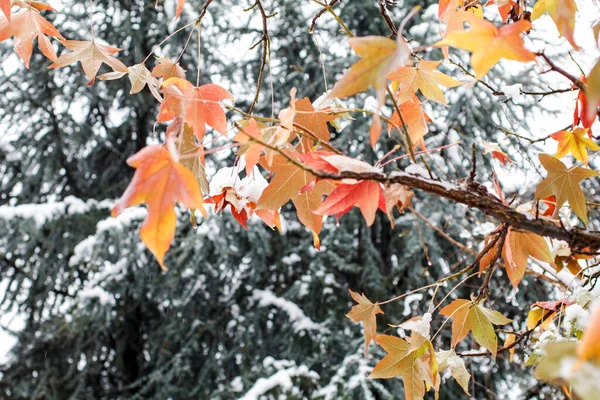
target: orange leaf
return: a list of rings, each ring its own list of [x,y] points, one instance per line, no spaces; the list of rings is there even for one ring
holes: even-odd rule
[[[233,95],[223,88],[215,84],[207,84],[197,87],[185,79],[177,78],[171,78],[163,82],[163,90],[166,95],[165,100],[161,105],[158,118],[158,122],[165,122],[182,118],[184,122],[192,127],[194,134],[199,141],[202,140],[206,131],[206,124],[212,127],[225,137],[227,132],[227,125],[225,112],[220,102],[227,99],[233,99]]]
[[[377,336],[377,327],[376,314],[384,314],[377,302],[373,303],[363,294],[361,295],[349,289],[349,292],[351,296],[358,304],[352,307],[351,311],[345,316],[354,322],[363,322],[364,326],[365,346],[365,355],[370,342]]]
[[[429,131],[427,124],[427,121],[432,121],[425,112],[417,96],[413,96],[412,98],[401,104],[399,106],[402,116],[407,128],[413,147],[416,147],[423,138]],[[393,123],[402,130],[402,121],[396,111],[391,118],[392,123]],[[371,138],[372,143],[374,138]]]
[[[484,150],[483,154],[485,155],[491,153],[493,158],[497,159],[499,161],[504,165],[508,163],[512,163],[513,161],[500,147],[497,143],[483,141]]]
[[[26,68],[29,68],[30,60],[33,49],[33,41],[37,39],[39,48],[44,55],[52,61],[57,61],[56,53],[48,37],[48,36],[60,39],[64,39],[57,29],[49,22],[41,16],[38,10],[34,8],[27,8],[12,15],[12,22],[0,15],[0,43],[14,35],[14,49],[17,54],[23,61]]]
[[[152,76],[166,80],[170,78],[185,78],[185,70],[180,66],[178,62],[175,62],[168,58],[157,58],[158,64],[153,68],[152,72]]]
[[[175,19],[179,18],[181,13],[183,9],[184,3],[185,5],[185,0],[177,0],[176,16]]]
[[[257,209],[277,210],[291,200],[296,208],[297,216],[301,223],[310,229],[313,233],[315,246],[319,248],[319,240],[318,235],[322,228],[322,216],[314,213],[322,203],[322,196],[331,192],[334,187],[329,181],[319,181],[309,190],[302,191],[302,189],[316,180],[314,175],[291,163],[283,156],[278,154],[273,157],[273,162],[269,166],[263,156],[261,160],[261,166],[275,174],[269,185],[263,192],[257,204]],[[290,156],[295,157],[297,153],[291,153]]]
[[[165,270],[164,257],[174,238],[176,225],[175,202],[178,201],[190,209],[199,209],[206,215],[203,205],[202,194],[198,183],[193,173],[173,158],[168,150],[158,145],[152,145],[144,148],[127,160],[128,164],[137,169],[132,180],[124,193],[114,206],[112,212],[113,216],[118,216],[125,208],[144,203],[147,204],[148,214],[142,225],[140,236],[142,240],[155,257],[161,267]]]
[[[305,128],[312,133],[319,139],[325,142],[329,142],[330,138],[330,135],[327,123],[332,121],[339,117],[330,114],[326,111],[320,110],[316,110],[308,98],[303,98],[295,102],[296,113],[294,122],[299,125]]]
[[[238,123],[242,128],[238,134],[232,140],[245,145],[237,154],[245,154],[246,170],[246,174],[249,175],[256,164],[258,164],[261,155],[265,148],[259,141],[263,141],[261,133],[261,129],[267,127],[262,123],[260,129],[258,124],[252,117],[250,120]]]
[[[543,15],[548,13],[557,27],[560,36],[564,36],[576,50],[579,50],[579,46],[574,41],[575,17],[578,10],[574,0],[538,0],[533,8],[531,16],[532,21],[534,21]]]
[[[593,313],[591,319],[584,332],[581,342],[578,343],[577,350],[577,354],[580,359],[584,361],[591,360],[600,361],[600,307],[597,307]]]
[[[531,257],[543,262],[552,263],[553,259],[550,250],[546,241],[543,237],[530,232],[519,232],[509,228],[503,249],[502,255],[506,265],[507,274],[512,284],[516,288],[522,279],[526,271],[528,258]]]
[[[560,209],[565,202],[569,201],[571,208],[578,217],[587,225],[588,221],[587,214],[587,207],[584,195],[580,185],[581,180],[600,175],[598,172],[588,169],[580,167],[574,167],[567,169],[564,163],[556,158],[546,154],[540,154],[539,157],[542,164],[548,172],[547,177],[537,186],[535,198],[539,199],[544,198],[552,195],[556,196],[556,210]]]
[[[452,347],[454,347],[467,336],[471,330],[476,342],[490,352],[495,359],[497,351],[497,337],[492,324],[497,325],[503,325],[512,321],[498,312],[487,308],[466,299],[456,299],[452,303],[440,310],[440,314],[449,317],[453,317],[452,330]]]
[[[355,206],[359,207],[364,218],[369,227],[374,223],[376,212],[378,207],[385,211],[385,199],[383,199],[381,185],[377,182],[365,180],[357,183],[347,184],[342,184],[335,189],[314,213],[325,215],[336,215],[338,218],[350,211]]]
[[[61,43],[72,52],[61,55],[53,64],[48,67],[51,69],[64,67],[80,61],[85,74],[90,81],[87,85],[93,84],[102,63],[104,63],[111,67],[114,71],[128,73],[127,67],[113,55],[122,49],[100,44],[94,41],[84,41],[66,40]]]
[[[558,148],[555,157],[560,158],[564,157],[566,154],[570,153],[578,160],[585,163],[587,166],[588,154],[587,149],[595,151],[600,150],[600,146],[584,136],[589,132],[589,128],[576,128],[572,130],[560,131],[550,136],[554,139],[558,141]]]
[[[397,97],[399,103],[402,103],[412,98],[420,90],[423,95],[428,99],[442,104],[447,105],[445,97],[438,85],[445,86],[451,88],[463,84],[447,75],[435,70],[442,61],[420,61],[416,67],[402,67],[388,75],[388,79],[398,82],[400,85]]]
[[[380,104],[382,104],[385,96],[387,81],[387,75],[401,66],[410,64],[411,47],[402,39],[402,35],[398,35],[397,41],[385,37],[375,36],[358,37],[347,39],[350,46],[361,58],[341,77],[327,97],[332,98],[341,98],[365,91],[372,86],[375,90]]]
[[[9,23],[10,21],[11,23],[11,0],[0,0],[0,8],[4,14]]]
[[[502,59],[506,59],[526,62],[535,60],[535,54],[525,48],[521,36],[523,32],[531,29],[531,23],[526,20],[519,20],[518,22],[497,28],[493,23],[471,14],[466,14],[465,19],[472,27],[467,31],[453,31],[441,41],[437,42],[434,46],[438,47],[449,46],[467,50],[472,52],[471,63],[476,73],[476,78],[480,79],[495,65]]]

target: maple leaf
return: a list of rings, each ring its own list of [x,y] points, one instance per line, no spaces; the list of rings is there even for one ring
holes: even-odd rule
[[[191,128],[186,124],[180,137],[178,140],[177,146],[180,157],[180,163],[192,172],[196,179],[201,189],[202,193],[207,194],[209,193],[209,186],[204,165],[204,148],[196,143],[195,137]]]
[[[513,161],[500,147],[497,143],[483,141],[484,150],[483,154],[485,155],[491,153],[493,158],[497,159],[499,161],[504,165],[508,163],[512,163]]]
[[[386,212],[391,224],[393,229],[395,225],[393,214],[393,208],[397,207],[402,214],[406,208],[410,206],[414,194],[408,186],[390,183],[386,183],[384,191],[385,205]]]
[[[560,36],[565,37],[576,50],[579,50],[579,46],[575,42],[574,38],[575,16],[578,10],[574,0],[538,0],[533,8],[531,15],[531,20],[534,21],[543,15],[548,13],[557,27]]]
[[[531,29],[531,23],[526,20],[520,20],[515,23],[497,28],[493,23],[468,13],[464,18],[472,27],[467,31],[453,31],[442,40],[433,45],[437,47],[450,46],[467,50],[472,52],[471,63],[476,73],[476,79],[480,79],[495,65],[502,59],[506,59],[526,62],[535,60],[535,54],[525,48],[520,34]]]
[[[438,85],[445,86],[451,88],[463,84],[447,75],[435,70],[442,61],[421,61],[414,67],[402,67],[388,75],[388,79],[398,82],[400,85],[397,95],[398,102],[401,103],[411,99],[419,89],[426,98],[444,105],[447,105],[445,97]]]
[[[556,196],[556,213],[567,200],[575,213],[584,223],[587,227],[588,220],[587,215],[587,208],[584,195],[580,185],[581,180],[600,175],[598,172],[588,169],[580,167],[574,167],[567,169],[564,163],[552,156],[545,154],[540,154],[539,157],[542,164],[548,173],[547,177],[537,186],[535,198],[539,199],[544,198],[552,195]]]
[[[323,180],[318,182],[309,190],[300,191],[305,187],[317,179],[314,175],[298,166],[291,163],[283,156],[278,154],[273,157],[273,161],[270,166],[264,157],[261,160],[261,166],[275,174],[269,185],[263,192],[257,203],[257,210],[263,209],[276,210],[291,200],[296,208],[297,216],[301,223],[310,229],[313,233],[315,247],[319,248],[320,244],[318,235],[322,228],[322,216],[315,213],[322,203],[322,196],[331,192],[335,187],[328,181]],[[294,157],[298,155],[291,152],[290,156]]]
[[[176,16],[175,19],[177,19],[179,18],[184,6],[185,2],[185,0],[177,0]]]
[[[61,40],[64,39],[58,30],[49,22],[41,16],[38,10],[32,7],[29,7],[14,14],[10,22],[5,16],[0,16],[0,42],[14,36],[14,49],[17,54],[23,61],[26,68],[29,68],[30,60],[33,50],[33,41],[37,39],[39,48],[44,55],[53,62],[57,59],[56,53],[52,45],[48,36],[56,38]]]
[[[435,354],[426,356],[425,351],[431,347],[427,340],[418,334],[414,334],[406,340],[396,337],[388,335],[377,335],[376,342],[388,353],[374,368],[367,379],[384,379],[393,378],[400,375],[402,376],[404,387],[404,397],[407,399],[423,399],[426,391],[425,383],[433,387],[438,387],[435,383],[436,379],[433,375],[431,365],[427,364],[427,359],[435,356]]]
[[[173,158],[167,149],[158,145],[152,145],[144,148],[127,160],[128,164],[136,169],[132,180],[124,193],[112,209],[112,215],[116,218],[125,208],[144,203],[147,204],[148,214],[142,225],[140,232],[141,239],[153,254],[163,270],[167,269],[164,264],[164,257],[174,238],[177,217],[174,208],[177,200],[190,209],[199,209],[206,215],[203,205],[202,194],[199,186],[193,173]]]
[[[252,117],[250,120],[238,122],[241,128],[238,134],[232,139],[237,142],[246,145],[241,147],[237,154],[245,155],[246,170],[248,176],[255,166],[259,163],[261,155],[265,149],[263,138],[261,133],[262,129],[266,128],[265,124],[260,123],[260,126]]]
[[[451,32],[458,31],[464,31],[464,23],[467,16],[471,14],[479,18],[483,18],[483,10],[480,4],[470,7],[466,11],[464,8],[464,0],[450,0],[445,11],[443,17],[439,20],[446,23],[446,28],[444,33],[444,37],[448,36]],[[443,46],[442,51],[445,58],[449,58],[448,46]],[[474,4],[471,1],[470,4]]]
[[[585,92],[580,90],[578,98],[579,102],[581,102],[581,118],[583,126],[587,128],[590,128],[596,119],[598,114],[598,109],[600,106],[600,61],[598,61],[590,72],[587,78],[583,80],[586,84],[586,88]],[[577,115],[578,111],[576,107],[575,114]]]
[[[439,371],[440,373],[448,369],[450,369],[451,376],[456,380],[467,395],[469,395],[469,386],[468,384],[471,377],[465,366],[464,360],[456,354],[454,349],[444,351],[440,351],[436,353],[436,357],[439,364]]]
[[[316,110],[308,98],[303,98],[295,102],[295,106],[296,112],[294,122],[299,125],[305,128],[323,142],[329,142],[330,138],[330,135],[327,123],[332,121],[339,117],[330,114],[325,110]]]
[[[509,227],[504,245],[502,255],[506,265],[507,274],[512,284],[516,288],[522,279],[526,271],[528,258],[531,257],[543,262],[552,263],[553,259],[550,250],[546,241],[543,237],[530,232],[518,232]]]
[[[351,296],[358,304],[352,307],[351,311],[345,316],[354,322],[363,322],[364,326],[365,346],[365,356],[370,342],[377,336],[377,323],[376,318],[377,314],[384,314],[377,302],[373,303],[363,294],[361,295],[349,289],[349,292]]]
[[[455,9],[459,7],[457,6],[463,6],[465,1],[461,0],[439,0],[438,11],[438,18],[440,22],[443,22],[446,13],[449,9]],[[451,3],[453,7],[450,7]]]
[[[166,80],[173,78],[180,78],[184,79],[186,71],[180,66],[178,62],[175,62],[168,58],[157,58],[158,64],[153,68],[152,72],[152,76]]]
[[[400,112],[402,113],[402,117],[406,125],[413,147],[415,147],[421,142],[423,138],[429,131],[427,123],[432,121],[423,109],[422,105],[417,96],[413,96],[412,98],[399,105]],[[390,119],[393,124],[402,129],[402,121],[396,110]],[[378,137],[371,137],[371,142],[372,144],[377,141]],[[387,129],[391,131],[392,127],[391,126]]]
[[[227,130],[227,124],[225,112],[220,102],[229,99],[233,99],[233,95],[223,88],[215,84],[207,84],[197,87],[187,80],[179,78],[171,78],[163,82],[163,90],[166,95],[165,100],[161,105],[158,118],[158,122],[166,122],[180,118],[193,129],[194,134],[199,141],[202,140],[206,131],[206,125],[210,126],[223,136],[226,136]]]
[[[498,7],[498,10],[503,22],[506,22],[514,7],[518,4],[516,0],[491,0],[486,4],[488,5],[496,3]]]
[[[84,72],[90,81],[87,85],[92,85],[103,62],[117,72],[128,72],[127,67],[113,55],[122,49],[100,44],[94,41],[85,41],[65,40],[61,43],[68,49],[72,51],[62,55],[49,67],[51,69],[64,67],[80,61]]]
[[[600,307],[597,307],[593,312],[590,320],[584,332],[581,342],[578,343],[577,348],[577,355],[579,359],[584,361],[591,360],[598,362],[600,361]]]
[[[487,349],[495,359],[497,351],[497,338],[492,324],[497,325],[504,325],[512,321],[496,311],[484,307],[469,300],[463,299],[457,299],[439,311],[441,315],[453,318],[452,329],[452,346],[453,348],[461,341],[472,331],[475,341],[481,346]]]
[[[380,105],[385,97],[387,82],[387,75],[401,66],[410,64],[411,48],[399,34],[397,41],[385,37],[375,36],[358,37],[348,39],[349,46],[361,57],[342,77],[336,84],[329,94],[328,98],[344,98],[365,91],[371,86],[375,89]]]
[[[355,206],[359,207],[362,214],[368,226],[371,226],[374,222],[377,209],[380,208],[385,212],[385,199],[383,199],[383,191],[380,183],[374,181],[364,180],[356,183],[342,184],[335,189],[315,212],[316,214],[329,215],[336,215],[338,219],[349,211]]]
[[[11,23],[11,0],[0,0],[0,8],[4,14],[9,23],[10,21]]]
[[[141,63],[127,68],[131,85],[131,89],[130,94],[134,94],[140,92],[147,85],[149,89],[155,98],[160,102],[163,100],[157,89],[161,85],[158,81],[150,72],[143,63]]]
[[[584,136],[588,133],[589,128],[576,128],[573,130],[569,130],[561,131],[551,135],[551,137],[559,142],[557,151],[554,156],[557,158],[561,158],[570,153],[578,160],[585,163],[587,166],[588,154],[586,148],[595,151],[600,150],[600,146]]]

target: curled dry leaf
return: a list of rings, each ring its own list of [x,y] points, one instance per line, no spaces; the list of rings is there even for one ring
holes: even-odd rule
[[[402,214],[406,208],[410,206],[414,194],[409,187],[400,184],[386,183],[384,191],[384,195],[386,207],[386,212],[393,228],[394,226],[393,208],[397,207]]]

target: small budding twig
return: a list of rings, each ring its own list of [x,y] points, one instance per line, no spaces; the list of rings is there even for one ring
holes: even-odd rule
[[[395,2],[387,0],[378,0],[378,2],[380,13],[389,29],[391,33],[391,38],[395,40],[399,32],[395,26],[387,8],[388,5],[395,5]]]

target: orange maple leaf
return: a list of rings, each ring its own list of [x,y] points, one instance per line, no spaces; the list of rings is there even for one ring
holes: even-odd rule
[[[10,23],[11,19],[11,0],[0,0],[0,8],[4,14],[6,18]]]
[[[413,147],[415,147],[420,143],[424,147],[422,139],[429,131],[427,123],[432,121],[424,110],[421,103],[416,95],[410,99],[399,105],[399,108],[410,137]],[[402,131],[403,127],[400,117],[396,110],[391,118],[391,122]],[[371,142],[377,141],[378,137],[371,136]],[[391,133],[392,126],[388,126],[388,129]]]
[[[316,180],[316,176],[300,167],[289,162],[287,158],[279,154],[274,156],[270,165],[264,156],[259,164],[276,175],[263,192],[257,204],[256,210],[276,210],[291,200],[294,204],[299,221],[313,232],[315,247],[320,247],[320,241],[318,235],[322,228],[322,216],[314,212],[322,205],[322,196],[329,193],[335,188],[329,181],[323,180],[313,184]],[[291,157],[298,158],[298,153],[289,153]],[[310,190],[301,190],[309,185]]]
[[[72,52],[61,55],[53,64],[48,67],[51,69],[64,67],[80,61],[85,74],[90,80],[86,85],[92,85],[103,62],[111,67],[114,71],[128,73],[127,67],[113,55],[122,49],[100,44],[94,40],[90,41],[84,41],[66,40],[61,43]]]
[[[153,254],[163,270],[167,270],[164,264],[164,257],[174,238],[176,225],[176,214],[174,208],[177,200],[190,209],[198,209],[206,216],[203,204],[202,195],[199,185],[193,173],[172,157],[167,149],[158,145],[152,145],[144,148],[127,160],[128,164],[136,169],[132,180],[124,193],[112,209],[112,215],[116,217],[126,208],[143,203],[147,204],[148,214],[142,225],[140,232],[141,239]]]
[[[328,123],[339,117],[330,114],[325,110],[316,110],[308,98],[303,98],[295,102],[295,111],[296,111],[294,123],[306,129],[322,141],[329,142],[330,138],[330,135],[328,127]]]
[[[0,16],[0,42],[14,36],[14,49],[17,54],[23,61],[26,68],[29,68],[30,60],[33,49],[33,41],[37,39],[39,48],[44,55],[53,62],[57,59],[56,53],[48,37],[49,36],[62,40],[64,39],[57,29],[49,22],[41,16],[37,9],[31,7],[13,14],[11,22],[3,16]]]
[[[349,289],[350,296],[359,304],[353,306],[350,312],[345,316],[354,322],[363,322],[364,327],[365,347],[365,354],[370,343],[377,335],[377,323],[376,318],[377,314],[384,314],[377,302],[373,303],[363,294],[361,295]]]
[[[197,87],[187,80],[179,78],[171,78],[163,82],[163,91],[166,95],[165,100],[161,105],[158,117],[158,122],[166,122],[181,119],[193,129],[194,134],[199,141],[202,140],[206,131],[206,124],[212,127],[225,137],[227,133],[227,125],[225,111],[219,102],[229,99],[233,99],[233,95],[229,92],[220,86],[215,84],[207,84]]]
[[[240,132],[232,139],[235,141],[243,145],[238,152],[239,155],[245,155],[246,168],[246,174],[250,175],[255,165],[259,163],[261,155],[264,151],[266,147],[261,143],[265,143],[262,136],[262,131],[267,125],[260,123],[260,125],[252,118],[247,121],[242,121],[237,124],[241,127]]]
[[[180,66],[178,62],[175,62],[168,58],[157,58],[158,64],[153,68],[152,72],[152,76],[166,80],[173,77],[180,78],[185,78],[185,70]]]
[[[386,210],[385,201],[381,184],[377,182],[365,180],[354,183],[346,183],[342,184],[335,189],[314,213],[325,215],[334,215],[338,218],[347,213],[355,206],[359,207],[364,218],[369,227],[374,223],[376,212],[378,208],[385,212]]]
[[[576,50],[580,50],[574,39],[575,19],[578,9],[574,0],[538,0],[533,8],[531,15],[532,22],[534,21],[543,15],[547,13],[549,14],[556,26],[560,36],[564,36]]]
[[[588,154],[587,149],[595,151],[600,150],[600,147],[590,139],[583,137],[589,132],[589,128],[576,128],[572,130],[560,131],[550,136],[554,139],[558,141],[558,146],[556,154],[554,156],[557,158],[561,158],[570,153],[578,160],[585,163],[586,166],[588,163]]]
[[[506,59],[526,62],[535,60],[535,54],[525,48],[521,36],[523,32],[531,29],[531,23],[526,20],[519,20],[518,22],[497,28],[493,23],[471,14],[466,14],[465,19],[472,27],[467,31],[453,31],[442,40],[433,45],[437,47],[452,46],[472,52],[471,63],[476,73],[476,79],[480,79],[495,65],[502,59]]]

